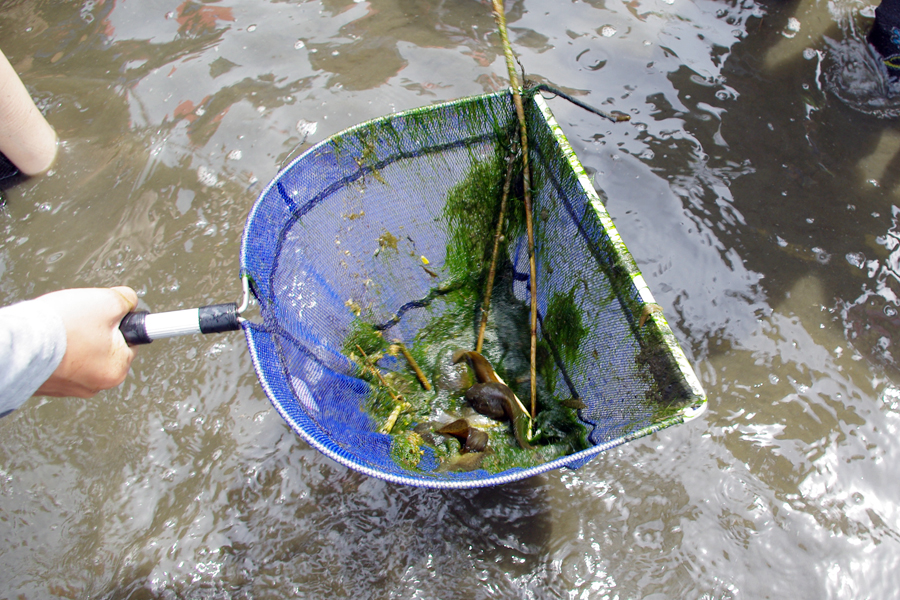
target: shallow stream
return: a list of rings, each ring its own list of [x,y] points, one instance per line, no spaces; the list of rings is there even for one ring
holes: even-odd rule
[[[91,399],[34,399],[0,423],[0,596],[14,598],[604,598],[660,600],[667,598],[889,598],[900,588],[900,137],[894,104],[863,41],[875,7],[864,1],[520,0],[507,5],[512,42],[530,78],[556,86],[590,104],[631,114],[630,123],[612,124],[558,99],[549,101],[708,392],[709,408],[703,417],[602,454],[577,471],[562,470],[504,487],[454,492],[399,487],[349,471],[314,451],[283,423],[259,386],[240,333],[162,340],[142,349],[125,384]],[[126,284],[138,290],[145,309],[168,310],[239,299],[239,245],[245,218],[257,195],[291,155],[347,127],[388,113],[501,88],[507,76],[489,5],[476,0],[142,1],[6,1],[0,4],[0,45],[63,141],[53,172],[2,191],[6,206],[0,214],[0,305],[66,287]]]

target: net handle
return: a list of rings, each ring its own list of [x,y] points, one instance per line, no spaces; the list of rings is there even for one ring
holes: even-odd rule
[[[125,315],[119,324],[119,328],[126,342],[132,346],[150,343],[156,339],[201,333],[206,334],[239,330],[244,319],[239,315],[249,306],[249,279],[242,276],[243,298],[241,305],[231,303],[208,305],[197,308],[157,313],[151,313],[147,311],[132,311]]]
[[[216,333],[241,329],[237,303],[228,303],[207,306],[191,309],[158,313],[150,313],[146,311],[129,312],[120,323],[119,328],[128,345],[148,344],[157,339],[199,333]]]

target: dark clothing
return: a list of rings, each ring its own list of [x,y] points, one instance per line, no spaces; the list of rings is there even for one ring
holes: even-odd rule
[[[875,11],[875,21],[867,37],[868,42],[875,48],[882,57],[884,64],[893,72],[900,73],[900,0],[883,0]]]
[[[19,171],[8,159],[3,153],[0,153],[0,180],[2,180],[19,175]]]

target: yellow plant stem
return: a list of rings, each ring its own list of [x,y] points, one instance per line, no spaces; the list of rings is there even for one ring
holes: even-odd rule
[[[509,192],[514,164],[510,159],[507,171],[502,195],[494,241],[491,263],[485,290],[485,295],[483,303],[481,319],[475,351],[481,353],[490,307],[492,289],[495,276],[500,243],[502,236],[503,224],[505,217],[505,210]]]
[[[355,345],[364,358],[365,360],[365,366],[374,374],[381,384],[387,391],[395,403],[402,402],[403,400],[402,396],[394,392],[391,387],[384,378],[378,369],[373,366],[369,358],[362,348],[358,345]]]
[[[424,373],[419,366],[412,355],[400,339],[396,339],[392,341],[399,349],[413,370],[416,376],[425,390],[430,391],[432,387]]]
[[[533,419],[536,414],[536,390],[537,304],[536,273],[536,261],[534,251],[533,209],[532,205],[530,171],[529,164],[526,121],[514,59],[506,28],[505,12],[502,0],[493,0],[493,10],[501,38],[511,85],[514,103],[519,123],[523,161],[523,179],[529,261],[530,265],[530,297],[531,317],[530,321],[531,335],[530,362],[531,388],[531,415]]]

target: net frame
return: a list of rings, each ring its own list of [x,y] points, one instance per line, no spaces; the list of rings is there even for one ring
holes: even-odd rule
[[[644,312],[655,303],[649,288],[546,101],[538,93],[525,96],[529,132],[535,132],[529,156],[538,180],[542,179],[565,198],[578,196],[577,209],[565,203],[547,221],[571,219],[593,267],[603,271],[616,298],[608,306],[621,313],[621,326],[627,328],[637,348],[652,348],[654,360],[666,363],[665,374],[653,373],[658,387],[668,394],[671,408],[657,417],[624,418],[614,399],[584,398],[589,407],[581,412],[584,423],[592,428],[589,448],[539,465],[500,472],[437,473],[427,468],[410,470],[367,459],[366,453],[383,454],[387,440],[378,440],[377,425],[360,412],[357,398],[339,409],[360,432],[356,438],[342,438],[326,428],[317,413],[320,406],[341,406],[341,396],[310,381],[325,372],[353,395],[364,395],[369,388],[351,376],[352,361],[322,341],[302,323],[285,325],[290,317],[278,299],[279,263],[285,242],[303,220],[315,221],[315,215],[337,192],[369,180],[371,184],[398,161],[415,160],[425,154],[469,150],[498,137],[498,124],[516,118],[508,90],[431,105],[368,121],[323,140],[294,160],[262,191],[248,217],[241,249],[242,274],[250,279],[252,292],[260,304],[263,323],[242,323],[258,378],[268,398],[286,423],[310,445],[337,462],[359,472],[398,484],[437,488],[470,488],[509,483],[562,467],[578,468],[603,451],[699,416],[706,407],[706,395],[661,311]],[[535,250],[539,259],[538,312],[546,315],[548,298],[540,293],[566,277],[548,275],[553,256],[559,250],[547,236]],[[518,275],[515,286],[517,296],[527,302],[527,257],[520,239],[511,257]],[[285,346],[296,345],[295,355],[287,360]],[[611,416],[619,421],[607,428],[601,421]],[[542,211],[540,195],[535,200],[535,213]],[[290,361],[298,361],[305,366],[297,372]],[[428,139],[428,148],[422,148],[421,139]],[[591,293],[586,283],[584,297]]]

